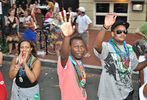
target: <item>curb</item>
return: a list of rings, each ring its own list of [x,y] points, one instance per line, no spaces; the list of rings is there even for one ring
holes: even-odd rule
[[[101,74],[102,68],[101,66],[97,66],[93,65],[84,64],[85,67],[87,72],[99,74]],[[52,68],[56,68],[57,66],[57,61],[56,60],[52,60],[39,58],[42,63],[40,64],[43,66],[48,66]],[[15,55],[11,55],[3,54],[3,59],[6,61],[12,61],[13,57],[15,57]],[[133,71],[133,73],[136,77],[136,74],[138,77],[139,72],[137,71],[138,72]]]

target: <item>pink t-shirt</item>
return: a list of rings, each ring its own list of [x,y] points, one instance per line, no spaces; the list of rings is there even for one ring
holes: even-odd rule
[[[46,20],[52,16],[52,13],[51,12],[47,12],[45,16],[45,20]]]
[[[57,70],[58,77],[59,79],[59,83],[61,94],[61,100],[86,100],[87,98],[87,94],[85,90],[85,96],[83,96],[82,91],[83,93],[83,88],[79,87],[77,81],[75,72],[74,67],[69,57],[65,68],[65,70],[62,66],[61,63],[61,59],[62,58],[58,59]]]

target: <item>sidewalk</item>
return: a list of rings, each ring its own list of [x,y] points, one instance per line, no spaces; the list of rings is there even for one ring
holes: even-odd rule
[[[98,68],[102,69],[100,68],[101,64],[100,60],[94,55],[93,50],[93,45],[95,40],[96,34],[97,36],[98,31],[92,30],[90,31],[89,40],[89,44],[90,52],[91,56],[87,58],[85,58],[83,59],[83,63],[86,64],[86,68],[87,66],[91,68],[95,68],[98,69],[96,68],[100,69]],[[46,55],[42,57],[43,56],[39,56],[39,59],[40,57],[42,61],[45,62],[56,63],[57,61],[57,56],[55,55]],[[141,37],[136,34],[128,34],[127,39],[126,38],[127,43],[131,44],[132,45],[134,41],[139,40],[137,39],[141,39],[139,38]],[[105,37],[104,40],[104,41],[108,41],[111,37],[111,33],[109,32],[107,32]],[[10,56],[14,57],[14,55],[10,55],[4,54],[4,56],[7,56],[12,57]]]
[[[97,36],[98,31],[92,30],[90,31],[89,40],[89,44],[90,52],[91,56],[87,58],[85,58],[83,59],[83,63],[87,65],[91,65],[89,66],[93,68],[98,68],[98,66],[101,66],[100,60],[94,55],[93,50],[93,45],[95,40],[96,34]],[[140,40],[140,36],[136,34],[128,34],[127,39],[126,41],[128,41],[126,42],[132,45],[134,41],[138,40],[139,38]],[[57,61],[57,56],[55,55],[44,55],[46,56],[40,58],[51,60],[49,61]],[[104,40],[104,41],[108,41],[111,37],[111,33],[109,32],[107,32],[105,37]]]

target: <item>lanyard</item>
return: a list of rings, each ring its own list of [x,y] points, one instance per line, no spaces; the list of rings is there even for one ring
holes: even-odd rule
[[[75,68],[77,72],[80,77],[80,80],[84,79],[82,78],[86,79],[86,75],[84,66],[82,62],[80,61],[78,64],[75,59],[74,61],[74,58],[70,56],[69,57],[70,59],[75,66]],[[80,64],[82,66],[80,71]],[[81,73],[81,71],[82,71],[82,72]]]
[[[23,70],[23,66],[21,65],[19,72],[19,76],[22,77],[24,74],[25,76],[25,70]],[[28,68],[31,68],[30,64],[32,60],[33,56],[32,54],[31,57],[27,65],[30,67]]]

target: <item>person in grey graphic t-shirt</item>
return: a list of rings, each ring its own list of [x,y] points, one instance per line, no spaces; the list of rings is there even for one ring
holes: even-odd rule
[[[138,63],[138,61],[134,52],[131,45],[127,44],[125,40],[127,36],[127,30],[130,24],[121,20],[116,20],[116,17],[114,13],[110,13],[106,15],[104,25],[102,29],[99,32],[95,40],[94,47],[94,52],[97,57],[99,57],[102,63],[102,71],[99,85],[98,92],[98,96],[99,100],[133,100],[133,94],[132,75],[132,71],[135,70],[140,70],[144,68],[147,64],[147,61],[141,62],[143,63]],[[106,32],[109,28],[111,25],[111,32],[112,38],[108,41],[110,42],[104,42],[103,40]]]

